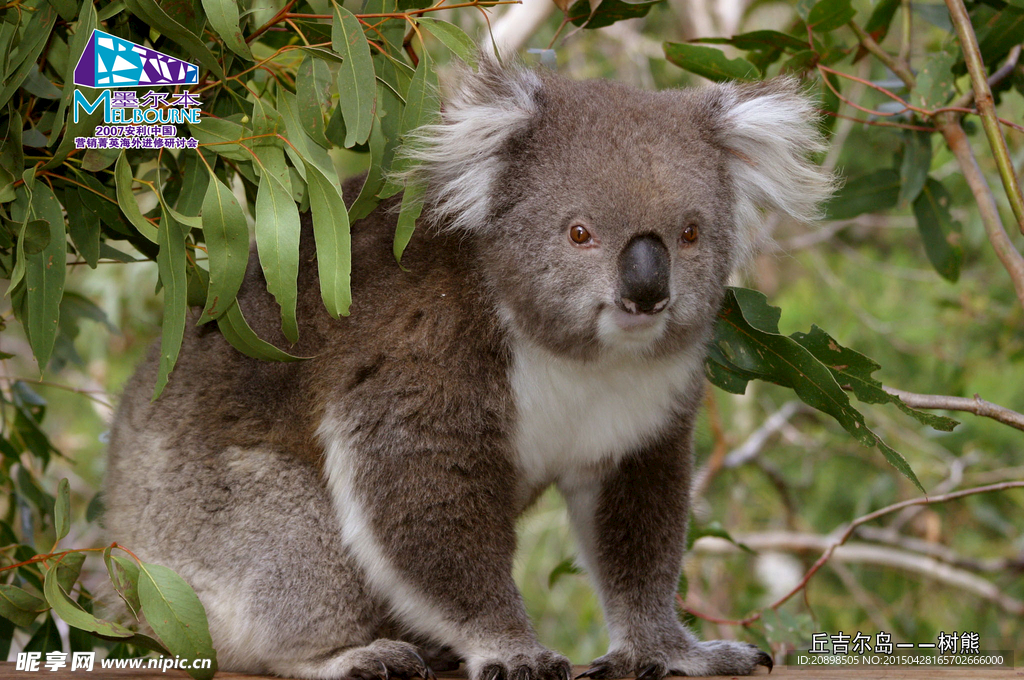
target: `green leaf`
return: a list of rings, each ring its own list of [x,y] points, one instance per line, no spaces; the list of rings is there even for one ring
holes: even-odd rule
[[[282,91],[278,95],[278,102],[280,109],[280,114],[285,127],[285,136],[289,142],[285,149],[300,172],[305,172],[305,162],[313,163],[327,177],[336,184],[338,180],[337,172],[332,160],[325,149],[317,144],[308,136],[300,122],[294,96],[290,93]]]
[[[207,47],[204,41],[172,18],[153,0],[125,0],[125,4],[131,13],[137,16],[150,26],[180,45],[184,49],[188,56],[197,60],[213,73],[217,78],[223,80],[225,76],[223,69],[213,54]]]
[[[50,359],[57,333],[66,273],[66,229],[60,205],[49,186],[41,182],[36,184],[31,197],[30,214],[45,220],[49,228],[49,241],[44,249],[35,254],[25,253],[26,333],[41,371],[45,368]]]
[[[291,355],[281,350],[259,338],[246,321],[236,301],[234,301],[224,314],[218,318],[218,326],[227,341],[239,351],[248,356],[262,360],[286,362],[302,360],[306,358]]]
[[[100,219],[94,212],[86,209],[80,193],[86,189],[72,187],[64,192],[63,204],[68,216],[68,233],[78,253],[88,264],[91,268],[95,269],[99,260],[100,242]]]
[[[791,388],[802,401],[834,418],[852,436],[866,446],[877,446],[889,462],[924,492],[923,488],[904,458],[867,427],[863,415],[853,407],[829,368],[793,338],[779,334],[777,325],[781,310],[768,305],[764,295],[756,291],[738,288],[729,288],[719,315],[714,342],[717,351],[732,365],[743,371],[755,374],[761,379]]]
[[[62,643],[59,631],[52,616],[48,614],[41,625],[26,644],[23,651],[28,652],[40,652],[43,654],[50,652],[59,652],[63,651]]]
[[[53,144],[58,138],[63,125],[67,108],[71,101],[75,87],[73,76],[75,68],[85,49],[92,34],[98,23],[97,15],[94,3],[90,2],[82,2],[74,33],[69,46],[69,52],[64,77],[63,91],[60,103],[48,141],[49,146]]]
[[[0,615],[9,620],[19,627],[26,628],[30,626],[41,612],[45,611],[49,608],[45,601],[14,585],[0,584]]]
[[[18,47],[16,66],[4,75],[2,88],[0,88],[0,110],[4,109],[7,103],[19,88],[32,70],[37,68],[36,63],[43,49],[49,40],[51,32],[57,19],[57,11],[47,3],[38,3],[42,5],[32,13]]]
[[[717,537],[723,539],[736,546],[745,552],[752,554],[756,552],[743,543],[736,541],[726,529],[717,521],[713,521],[706,524],[691,526],[687,536],[687,550],[689,550],[697,539],[707,536]]]
[[[178,160],[182,160],[182,187],[175,205],[176,210],[185,215],[190,216],[199,215],[209,182],[209,175],[205,170],[205,166],[199,159],[200,149],[183,149]]]
[[[549,589],[553,587],[556,582],[564,575],[572,575],[584,573],[576,564],[573,558],[563,560],[553,568],[549,575],[548,583]]]
[[[316,246],[318,271],[322,298],[329,314],[335,318],[348,315],[351,302],[350,278],[351,274],[351,244],[349,218],[340,188],[328,179],[316,166],[307,162],[305,167],[308,186],[311,215]]]
[[[384,184],[382,168],[388,141],[383,132],[380,125],[374,125],[369,138],[369,145],[371,160],[369,171],[357,197],[349,209],[349,221],[353,223],[369,215],[379,202],[377,192]]]
[[[24,253],[30,255],[40,254],[50,242],[51,235],[48,221],[43,219],[36,219],[26,223],[24,229],[23,245]]]
[[[875,39],[875,41],[880,43],[887,35],[894,16],[896,11],[901,6],[901,0],[880,0],[874,8],[867,22],[864,26],[864,30]]]
[[[198,680],[208,680],[213,677],[217,667],[216,654],[213,648],[206,613],[194,590],[179,576],[167,567],[142,562],[140,566],[139,581],[139,596],[146,619],[160,640],[173,654],[192,659],[212,659],[211,669],[191,669],[188,673]]]
[[[236,54],[249,61],[253,61],[253,57],[248,45],[245,40],[240,29],[240,20],[237,0],[202,0],[203,7],[212,27],[224,41],[225,45]]]
[[[942,107],[955,93],[955,77],[953,73],[953,67],[959,58],[952,49],[944,49],[932,54],[918,72],[917,81],[917,86],[914,90],[914,96],[915,104],[922,108],[931,109]]]
[[[256,215],[255,234],[259,258],[267,283],[267,289],[274,297],[281,309],[282,319],[282,329],[286,338],[293,343],[298,341],[298,330],[296,312],[300,225],[298,210],[288,190],[270,172],[264,172],[260,179],[256,202]]]
[[[436,122],[440,115],[440,102],[438,96],[439,87],[437,74],[426,53],[421,59],[409,87],[406,99],[406,105],[402,111],[402,118],[400,126],[400,139],[404,144],[410,133],[421,126]],[[406,158],[399,155],[394,161],[387,175],[400,175],[410,168],[411,162]],[[387,198],[401,191],[402,187],[400,183],[387,180],[385,187],[378,192],[378,198]],[[385,99],[387,95],[382,95],[381,99]]]
[[[712,44],[728,44],[742,50],[789,50],[800,51],[808,48],[808,42],[787,34],[772,30],[760,30],[736,35],[730,38],[700,38],[689,41],[693,43]]]
[[[54,565],[46,571],[44,582],[44,594],[53,611],[72,627],[117,638],[131,637],[134,633],[118,624],[97,618],[83,609],[69,597],[68,590],[59,583],[58,572],[58,566]]]
[[[1009,6],[1004,8],[987,23],[987,31],[979,31],[979,47],[983,58],[986,64],[991,67],[1004,58],[1009,51],[1016,45],[1024,42],[1024,8]]]
[[[211,174],[202,209],[203,231],[209,258],[210,284],[205,308],[200,319],[202,323],[218,318],[231,306],[244,278],[249,254],[249,232],[245,216],[237,200],[229,188],[215,176]]]
[[[73,586],[80,576],[81,569],[85,559],[85,554],[77,552],[69,552],[55,564],[55,578],[57,583],[63,591],[70,592]]]
[[[791,337],[828,367],[837,381],[845,388],[852,390],[859,400],[871,404],[882,404],[891,403],[924,424],[942,431],[952,431],[959,422],[952,419],[913,409],[906,405],[897,397],[886,392],[883,388],[882,383],[872,377],[872,373],[882,367],[871,359],[851,349],[842,346],[823,330],[813,324],[810,333],[794,333]]]
[[[851,0],[820,0],[811,9],[807,17],[807,25],[812,31],[822,33],[832,31],[844,25],[854,18],[856,12],[851,5]]]
[[[139,568],[135,561],[120,555],[113,555],[109,546],[103,550],[103,557],[111,583],[117,593],[129,608],[137,619],[141,608],[138,592]]]
[[[931,163],[932,156],[931,141],[931,132],[909,130],[904,133],[904,148],[900,171],[900,177],[901,183],[897,205],[899,207],[905,207],[915,200],[921,192],[927,178]]]
[[[475,68],[477,64],[477,48],[475,43],[462,29],[446,21],[421,16],[417,19],[417,23],[428,31],[465,63]]]
[[[591,4],[590,0],[576,0],[568,10],[567,15],[572,23],[577,26],[582,26],[587,29],[597,29],[609,26],[617,22],[646,16],[652,6],[663,0],[600,0],[599,4]]]
[[[305,131],[314,142],[326,148],[331,146],[324,133],[325,127],[325,117],[332,109],[332,91],[335,85],[332,81],[330,69],[324,60],[310,56],[306,56],[299,68],[296,77],[296,102],[300,120]]]
[[[54,516],[53,514],[56,534],[56,541],[58,542],[66,536],[70,527],[70,490],[67,478],[62,478],[58,485],[58,489],[55,501]]]
[[[127,151],[122,151],[115,165],[115,179],[118,204],[122,212],[141,234],[154,243],[157,243],[157,228],[144,217],[139,207],[132,190],[133,178],[132,169],[127,159]]]
[[[252,130],[233,120],[215,118],[207,116],[202,118],[199,124],[189,124],[189,130],[203,148],[213,152],[225,158],[237,161],[252,161],[252,154],[241,145],[242,140],[252,136]],[[247,146],[253,142],[247,141]]]
[[[961,225],[950,215],[950,196],[941,182],[929,178],[913,204],[913,210],[929,261],[940,275],[952,282],[958,281],[964,251],[960,243],[961,235]]]
[[[826,206],[826,219],[835,220],[850,219],[864,213],[885,211],[896,206],[898,200],[901,184],[899,173],[890,169],[883,169],[851,179],[836,193]]]
[[[165,209],[158,234],[159,250],[157,260],[160,280],[164,291],[164,314],[161,330],[160,358],[157,378],[152,399],[157,399],[163,390],[176,363],[183,337],[188,306],[187,302],[186,251],[185,243],[189,228],[177,220]]]
[[[419,184],[406,188],[403,195],[400,212],[398,218],[393,244],[393,253],[397,262],[401,262],[402,255],[412,237],[416,222],[422,212],[423,206],[422,198],[425,191],[425,186]]]
[[[742,58],[728,59],[721,50],[715,48],[679,43],[665,42],[663,46],[667,60],[688,71],[717,82],[725,82],[734,80],[751,81],[759,79],[759,72],[751,63]]]
[[[350,12],[332,1],[334,17],[332,35],[332,48],[345,59],[337,75],[337,84],[346,130],[345,148],[349,148],[357,144],[362,144],[369,138],[373,122],[376,88],[374,70],[368,43],[358,19]]]

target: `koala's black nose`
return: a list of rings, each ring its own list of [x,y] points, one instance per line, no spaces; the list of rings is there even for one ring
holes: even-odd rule
[[[619,255],[620,278],[620,303],[625,310],[634,314],[644,313],[651,314],[660,312],[667,306],[669,298],[670,256],[668,249],[658,236],[651,234],[635,236]]]

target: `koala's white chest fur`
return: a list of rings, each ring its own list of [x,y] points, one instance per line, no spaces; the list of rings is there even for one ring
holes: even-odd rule
[[[672,414],[678,394],[691,387],[696,374],[702,370],[702,354],[698,348],[668,358],[649,359],[632,356],[620,356],[593,362],[582,362],[562,358],[532,344],[520,343],[515,348],[511,379],[517,414],[515,437],[516,459],[525,483],[524,494],[531,494],[533,489],[549,484],[564,473],[607,460],[617,461],[657,434]]]

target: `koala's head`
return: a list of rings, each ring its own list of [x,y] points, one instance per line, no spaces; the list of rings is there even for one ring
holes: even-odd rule
[[[446,99],[440,124],[420,129],[416,151],[428,183],[428,215],[437,228],[459,233],[472,241],[502,313],[515,333],[560,354],[584,358],[620,351],[660,354],[706,339],[730,273],[757,252],[767,239],[761,217],[766,209],[780,210],[800,220],[812,220],[831,187],[831,178],[806,158],[822,148],[813,107],[792,79],[778,79],[748,86],[722,85],[698,89],[647,92],[605,81],[578,82],[519,68],[502,68],[485,59],[477,72],[466,72]]]

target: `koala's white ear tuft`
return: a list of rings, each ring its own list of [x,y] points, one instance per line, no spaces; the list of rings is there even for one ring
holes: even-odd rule
[[[734,185],[736,223],[741,238],[739,264],[745,263],[764,246],[769,239],[762,213],[766,209],[781,211],[800,221],[812,221],[821,217],[821,206],[836,187],[833,176],[809,159],[809,155],[824,150],[825,144],[817,125],[819,117],[811,99],[801,92],[799,83],[795,78],[783,77],[751,85],[723,85],[718,87],[722,100],[719,140],[730,154],[729,166]]]
[[[413,133],[403,155],[421,164],[414,172],[429,186],[426,201],[431,208],[430,215],[436,227],[451,231],[469,231],[485,225],[491,213],[494,185],[505,167],[502,156],[511,137],[525,128],[539,109],[537,96],[542,84],[538,75],[520,65],[502,66],[486,53],[480,52],[477,72],[463,67],[450,91],[444,96],[440,123],[422,127]]]

